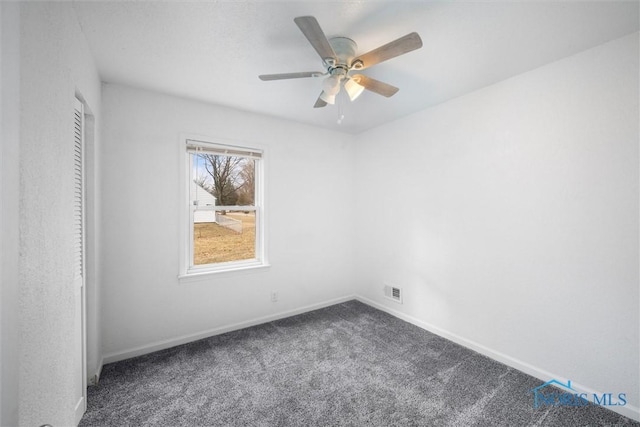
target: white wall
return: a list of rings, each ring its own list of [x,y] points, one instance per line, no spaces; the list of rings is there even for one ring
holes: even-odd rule
[[[22,111],[20,121],[20,251],[19,266],[20,366],[19,370],[20,392],[19,409],[20,425],[35,426],[47,423],[58,426],[74,425],[74,378],[77,368],[73,362],[74,301],[73,274],[73,159],[72,154],[73,138],[72,117],[75,94],[81,93],[95,116],[99,118],[100,98],[100,82],[71,3],[21,3],[21,73],[20,98]]]
[[[350,136],[290,122],[121,86],[108,84],[103,86],[103,142],[100,154],[102,223],[101,285],[102,289],[102,326],[105,360],[111,361],[174,344],[194,335],[203,336],[213,330],[326,302],[351,295],[353,278],[351,202],[352,198],[352,148]],[[180,179],[178,168],[182,158],[178,145],[181,132],[259,145],[265,148],[267,243],[270,268],[250,272],[217,275],[199,282],[179,283]],[[270,303],[270,290],[279,290],[280,302]],[[155,201],[155,216],[148,216],[149,200]]]
[[[638,37],[635,33],[357,136],[356,210],[359,218],[356,243],[358,293],[368,300],[504,359],[541,375],[552,374],[600,392],[626,392],[631,406],[639,407],[639,224]],[[404,305],[383,299],[382,287],[385,282],[404,287]]]
[[[19,202],[19,142],[20,112],[19,87],[20,78],[19,71],[20,15],[18,3],[0,2],[0,65],[0,85],[2,94],[0,108],[0,123],[2,143],[0,145],[0,198],[1,202],[0,217],[1,230],[0,235],[0,338],[0,426],[12,426],[18,424],[18,266],[19,240],[18,236],[19,220],[18,206]]]

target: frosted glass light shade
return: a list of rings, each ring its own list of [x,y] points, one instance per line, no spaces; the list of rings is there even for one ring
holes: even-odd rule
[[[335,100],[336,96],[335,94],[328,94],[324,89],[320,96],[320,100],[321,99],[327,103],[332,105],[335,104]]]
[[[352,102],[356,99],[358,98],[365,88],[357,83],[356,83],[354,79],[350,79],[345,82],[344,86],[347,93],[349,97]]]
[[[331,75],[323,81],[323,91],[328,95],[336,95],[340,90],[341,76],[337,75]]]

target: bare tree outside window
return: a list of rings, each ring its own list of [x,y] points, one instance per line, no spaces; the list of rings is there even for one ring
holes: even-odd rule
[[[255,201],[255,163],[253,159],[248,159],[243,164],[239,174],[244,184],[237,189],[238,198],[237,205],[253,205]]]
[[[241,180],[240,174],[245,158],[241,157],[228,156],[208,154],[199,154],[198,156],[204,160],[204,168],[206,172],[212,180],[213,184],[212,186],[213,194],[218,200],[218,205],[226,206],[235,205],[238,199],[237,190],[245,184]]]

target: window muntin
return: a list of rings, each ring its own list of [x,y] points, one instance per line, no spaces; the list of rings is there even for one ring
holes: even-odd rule
[[[262,154],[261,150],[187,139],[186,144],[187,159],[188,211],[188,248],[186,258],[186,274],[233,270],[238,268],[264,265],[262,195]]]

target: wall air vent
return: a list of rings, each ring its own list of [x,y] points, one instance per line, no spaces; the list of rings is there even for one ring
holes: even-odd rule
[[[391,286],[385,285],[384,290],[384,295],[385,297],[394,301],[401,304],[402,302],[402,293],[401,288],[395,286]]]

